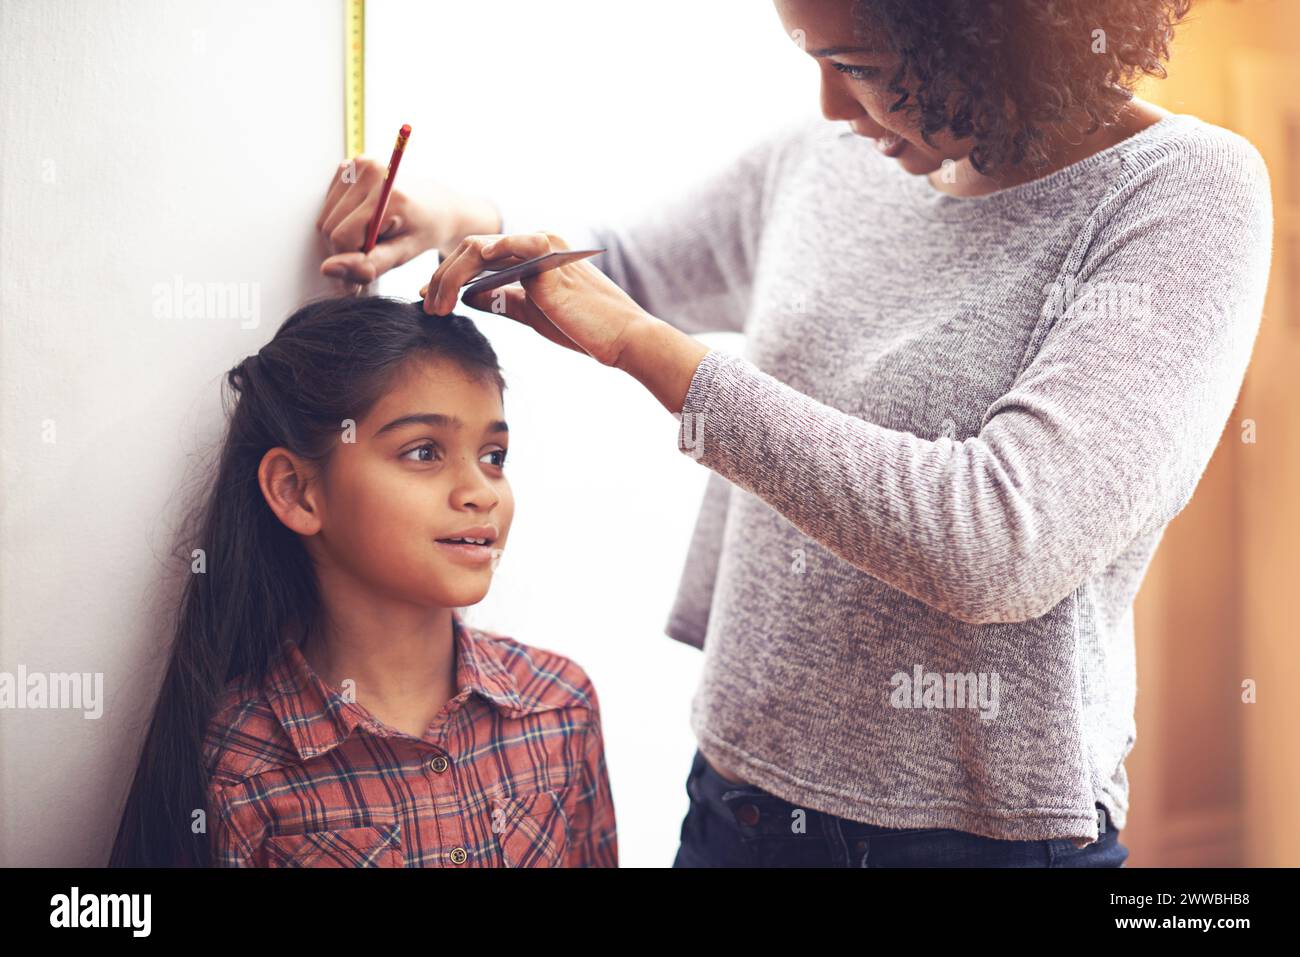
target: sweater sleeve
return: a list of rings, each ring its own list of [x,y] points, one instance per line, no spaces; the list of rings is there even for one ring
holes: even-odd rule
[[[958,441],[943,436],[930,440],[873,424],[825,405],[766,374],[749,361],[715,350],[706,355],[693,376],[680,417],[679,450],[761,499],[816,542],[864,572],[950,616],[975,624],[1022,621],[1042,616],[1113,559],[1139,534],[1161,528],[1187,503],[1218,442],[1238,394],[1260,322],[1271,256],[1272,212],[1268,173],[1257,151],[1242,139],[1243,148],[1175,160],[1163,175],[1121,185],[1090,219],[1075,280],[1045,313],[1050,319],[1038,347],[1010,388],[984,412],[978,434]]]
[[[811,119],[799,118],[779,124],[675,197],[658,198],[634,217],[602,220],[561,234],[572,248],[606,248],[606,252],[590,260],[649,313],[689,334],[719,331],[742,332],[749,307],[762,232],[776,180],[793,156],[803,136],[817,127]],[[538,228],[558,230],[551,226],[530,227],[540,217],[506,210],[503,214],[503,233]]]

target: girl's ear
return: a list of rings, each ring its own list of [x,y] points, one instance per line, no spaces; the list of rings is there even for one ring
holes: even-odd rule
[[[267,451],[260,462],[258,472],[259,485],[264,498],[273,512],[286,527],[300,535],[314,535],[321,529],[321,521],[315,486],[311,480],[315,473],[314,465],[284,447],[276,447]]]

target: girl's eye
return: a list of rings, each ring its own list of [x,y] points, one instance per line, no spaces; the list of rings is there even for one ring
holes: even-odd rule
[[[428,462],[436,460],[440,455],[440,451],[434,443],[427,443],[410,450],[400,455],[402,459],[421,462]],[[499,449],[485,454],[497,456],[500,458],[490,464],[500,467],[504,467],[507,450]]]
[[[832,63],[833,67],[838,71],[855,79],[864,80],[874,78],[879,74],[879,70],[875,68],[849,65],[850,64]]]
[[[401,456],[404,459],[425,462],[433,460],[433,453],[437,452],[437,447],[431,443],[427,443],[410,450]],[[421,453],[428,453],[427,457]]]

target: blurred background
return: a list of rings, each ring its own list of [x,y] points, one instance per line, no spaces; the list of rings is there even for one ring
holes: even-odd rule
[[[1122,841],[1131,848],[1130,866],[1300,866],[1300,619],[1297,615],[1297,586],[1300,582],[1300,400],[1296,387],[1300,356],[1300,3],[1277,0],[1212,0],[1193,4],[1193,18],[1178,30],[1166,81],[1148,81],[1138,94],[1172,111],[1191,113],[1246,136],[1261,152],[1270,170],[1275,214],[1274,258],[1262,325],[1240,398],[1217,450],[1188,507],[1170,525],[1135,604],[1138,653],[1137,742],[1127,762],[1131,785],[1130,817]]]
[[[219,383],[226,369],[260,347],[301,300],[336,289],[315,270],[325,250],[312,228],[336,164],[343,156],[343,2],[46,2],[5,0],[0,5],[0,197],[0,390],[0,670],[103,672],[107,702],[102,720],[56,711],[0,711],[0,865],[99,865],[106,857],[161,672],[174,530],[205,453],[221,434]],[[1169,528],[1137,603],[1139,694],[1128,828],[1129,866],[1300,865],[1300,668],[1294,593],[1300,569],[1300,408],[1294,390],[1300,323],[1300,4],[1290,0],[1201,0],[1175,39],[1168,80],[1147,82],[1139,96],[1242,133],[1265,155],[1275,188],[1276,252],[1263,326],[1239,404],[1193,501]],[[771,4],[741,0],[634,4],[370,0],[366,7],[366,152],[386,160],[398,126],[413,124],[398,188],[429,178],[497,201],[512,226],[580,237],[586,224],[622,222],[735,158],[780,122],[818,114],[817,67],[785,37]],[[687,804],[684,784],[694,746],[687,718],[702,655],[663,634],[707,473],[677,451],[677,422],[631,378],[559,349],[509,321],[476,313],[505,367],[516,521],[489,597],[466,613],[471,623],[577,659],[599,691],[623,866],[669,866]],[[238,286],[241,309],[167,309],[169,288]],[[382,278],[374,291],[414,298],[437,264],[432,252]],[[576,520],[604,530],[599,549],[563,533]],[[739,339],[715,334],[704,341],[739,351]]]

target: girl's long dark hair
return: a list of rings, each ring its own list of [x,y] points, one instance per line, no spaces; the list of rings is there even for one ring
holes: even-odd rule
[[[109,866],[209,866],[212,862],[207,832],[192,833],[196,810],[210,812],[204,742],[216,703],[230,681],[245,675],[260,683],[278,655],[285,634],[301,635],[318,623],[320,602],[313,567],[299,537],[277,520],[261,494],[256,471],[265,452],[279,446],[324,463],[348,420],[359,421],[380,397],[398,366],[416,354],[446,359],[505,388],[495,351],[470,319],[460,316],[430,317],[419,303],[380,297],[339,297],[310,302],[288,318],[268,344],[226,374],[229,427],[210,489],[194,517],[196,549],[203,549],[206,569],[188,575],[181,597],[170,658],[109,860]]]

